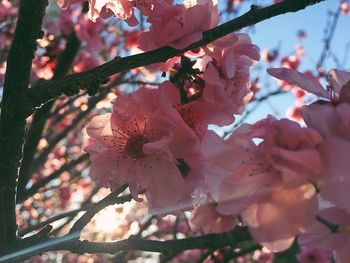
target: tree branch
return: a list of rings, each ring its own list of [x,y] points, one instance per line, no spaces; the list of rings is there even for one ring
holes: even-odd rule
[[[15,241],[16,237],[16,218],[15,211],[18,170],[22,157],[22,149],[25,132],[26,120],[25,106],[26,94],[29,83],[29,78],[33,59],[36,47],[36,39],[41,38],[43,34],[41,30],[42,22],[48,2],[47,0],[26,0],[20,2],[19,14],[13,41],[8,55],[7,66],[5,76],[3,96],[0,120],[0,214],[0,249],[4,245]]]
[[[235,19],[207,31],[203,33],[203,39],[192,44],[184,49],[178,50],[167,46],[152,51],[130,56],[124,58],[118,57],[108,62],[86,72],[70,75],[60,79],[46,82],[29,90],[28,95],[28,115],[30,115],[33,109],[63,94],[70,95],[78,93],[80,89],[85,89],[93,94],[98,88],[98,86],[108,81],[108,77],[114,74],[126,71],[131,69],[156,63],[163,62],[172,57],[180,55],[186,51],[206,45],[228,34],[278,15],[290,12],[295,12],[317,3],[325,0],[285,0],[281,2],[264,8],[259,8],[253,5],[249,12]]]
[[[49,224],[62,219],[68,217],[76,216],[79,212],[85,211],[92,207],[94,205],[90,204],[85,204],[87,205],[84,205],[80,208],[73,210],[57,215],[54,216],[44,221],[34,225],[32,225],[24,229],[19,231],[19,236],[23,236],[33,231],[46,226]]]
[[[52,173],[48,176],[36,182],[32,187],[27,190],[26,190],[20,195],[18,195],[18,203],[21,203],[34,194],[37,193],[40,188],[43,187],[53,180],[59,177],[63,172],[71,170],[73,168],[79,164],[83,162],[88,160],[89,158],[88,154],[83,154],[77,158],[69,162],[70,163],[67,162],[64,164],[57,170]]]
[[[85,213],[82,217],[77,220],[70,230],[69,233],[70,234],[77,232],[81,233],[80,232],[91,220],[96,214],[97,213],[106,207],[113,204],[119,203],[122,201],[126,202],[132,200],[131,196],[126,196],[125,200],[120,197],[117,197],[129,186],[126,184],[120,187],[115,191],[111,193],[106,197],[100,201]]]
[[[19,175],[18,188],[19,194],[23,194],[26,186],[32,174],[31,170],[32,163],[37,147],[42,136],[42,132],[45,126],[48,116],[53,105],[55,101],[52,101],[36,111],[33,117],[33,120],[27,134],[26,139],[23,150],[23,158],[21,167]],[[58,59],[57,66],[55,67],[53,79],[57,79],[66,75],[69,71],[73,63],[75,57],[78,52],[81,43],[77,37],[74,31],[73,31],[68,39],[66,47]]]
[[[78,233],[69,234],[63,237],[49,239],[45,242],[35,246],[24,248],[7,255],[0,257],[0,262],[6,263],[23,261],[29,257],[35,255],[48,251],[66,250],[78,254],[91,253],[102,253],[115,254],[122,251],[128,251],[137,250],[142,251],[157,252],[165,254],[173,254],[181,251],[195,249],[215,249],[228,246],[235,247],[240,243],[253,240],[252,239],[246,227],[237,227],[229,232],[220,233],[174,240],[159,241],[153,240],[146,240],[135,237],[130,237],[124,240],[112,242],[92,242],[85,240],[81,241],[76,239],[80,236]]]

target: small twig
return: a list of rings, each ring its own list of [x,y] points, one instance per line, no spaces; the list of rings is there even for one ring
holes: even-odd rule
[[[50,140],[49,139],[48,146],[44,148],[40,154],[33,162],[30,173],[34,173],[36,169],[45,162],[48,156],[60,141],[61,141],[71,132],[86,119],[86,116],[94,109],[98,102],[102,100],[109,92],[109,89],[102,89],[98,96],[91,97],[88,103],[88,107],[86,111],[83,111],[78,114],[69,126],[68,125],[65,129]]]
[[[226,139],[233,131],[235,129],[242,124],[251,113],[252,113],[260,106],[261,102],[265,101],[271,97],[273,96],[285,94],[286,92],[281,89],[278,89],[274,91],[255,99],[252,103],[252,104],[251,108],[247,108],[241,116],[241,118],[236,122],[234,124],[232,128],[224,133],[223,138],[225,138]]]
[[[29,189],[22,193],[22,195],[18,196],[18,203],[22,202],[34,194],[42,187],[43,187],[53,180],[59,177],[63,172],[68,171],[75,167],[77,165],[89,159],[89,155],[88,154],[84,154],[82,155],[76,159],[75,159],[70,162],[63,165],[57,170],[53,172],[53,173],[37,182]]]
[[[23,236],[33,231],[46,226],[47,225],[51,223],[62,219],[68,217],[74,216],[80,212],[82,211],[86,211],[88,209],[92,207],[92,204],[87,204],[89,205],[82,206],[81,208],[66,212],[55,216],[46,220],[35,225],[30,226],[27,228],[20,231],[19,232],[18,236]]]
[[[75,216],[70,216],[63,224],[56,228],[51,232],[52,236],[56,236],[64,227],[74,220]],[[96,187],[94,188],[93,188],[90,194],[87,199],[83,202],[81,206],[83,206],[90,205],[91,203],[92,198],[98,193],[99,189],[100,188]]]
[[[332,24],[331,24],[329,33],[324,42],[324,45],[318,62],[317,65],[318,68],[322,67],[325,59],[330,49],[330,44],[333,38],[338,21],[341,13],[341,8],[339,4],[338,3],[338,8],[335,14],[334,13]]]
[[[339,232],[339,225],[337,224],[335,224],[329,221],[323,217],[322,217],[319,215],[316,216],[317,221],[318,221],[322,224],[326,226],[332,233],[336,233]]]
[[[81,232],[84,228],[91,220],[96,214],[97,213],[106,207],[113,204],[125,202],[129,201],[132,199],[130,195],[122,197],[118,197],[118,195],[122,193],[128,186],[127,184],[124,184],[115,191],[111,193],[106,197],[97,203],[92,207],[80,218],[76,221],[70,230],[69,233],[70,234],[77,232]]]

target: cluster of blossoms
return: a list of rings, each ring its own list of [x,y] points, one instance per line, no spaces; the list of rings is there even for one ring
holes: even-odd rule
[[[239,33],[229,35],[208,45],[156,66],[165,69],[171,68],[170,78],[155,89],[141,87],[135,92],[118,96],[112,103],[112,112],[94,117],[86,128],[90,144],[84,149],[89,153],[92,163],[89,173],[97,185],[114,190],[127,183],[134,199],[140,202],[145,195],[150,213],[167,214],[182,210],[192,211],[190,224],[193,229],[199,228],[205,233],[229,231],[239,224],[247,226],[253,238],[272,251],[282,251],[291,246],[297,236],[299,244],[327,252],[335,251],[336,262],[350,262],[349,246],[350,206],[347,200],[350,181],[348,156],[350,156],[350,73],[335,70],[330,72],[327,90],[322,88],[318,81],[294,70],[293,66],[269,70],[270,75],[315,95],[323,99],[307,106],[303,106],[301,112],[307,127],[302,127],[297,123],[286,119],[278,120],[270,116],[252,125],[244,124],[238,128],[225,140],[206,128],[211,124],[222,126],[230,124],[235,120],[234,116],[242,113],[248,103],[254,100],[256,91],[252,85],[249,72],[252,65],[260,59],[259,48],[252,43],[248,35]],[[168,45],[176,49],[182,49],[194,42],[202,39],[202,32],[218,25],[220,17],[216,5],[210,0],[187,1],[183,4],[174,4],[172,0],[118,1],[114,0],[98,1],[89,0],[89,18],[94,21],[100,16],[104,18],[114,15],[124,20],[131,26],[138,24],[134,10],[146,16],[150,26],[147,31],[140,33],[138,41],[140,49],[147,51]],[[80,0],[57,1],[63,9]],[[337,226],[333,233],[327,225],[326,220]],[[94,38],[93,29],[87,34]]]

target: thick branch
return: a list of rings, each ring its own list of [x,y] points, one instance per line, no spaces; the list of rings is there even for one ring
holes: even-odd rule
[[[52,101],[48,103],[43,107],[36,111],[33,117],[33,121],[29,129],[23,151],[23,159],[20,171],[18,185],[18,190],[19,194],[23,194],[26,186],[31,176],[31,169],[32,161],[34,157],[38,144],[42,136],[42,132],[45,126],[49,114],[54,102]],[[66,75],[69,71],[73,63],[75,57],[78,51],[80,46],[80,42],[73,30],[67,42],[66,48],[60,56],[58,60],[57,65],[55,68],[54,75],[53,79],[57,79]]]
[[[61,238],[49,239],[45,242],[33,247],[26,248],[22,250],[16,250],[16,252],[0,257],[0,262],[18,262],[27,258],[33,255],[36,255],[46,251],[66,250],[77,254],[92,253],[104,253],[115,254],[122,251],[130,251],[137,250],[142,251],[157,252],[165,254],[172,254],[186,250],[197,249],[213,249],[227,247],[225,246],[236,247],[240,243],[252,240],[250,235],[246,227],[236,227],[233,231],[216,234],[211,234],[203,236],[186,238],[182,239],[162,241],[148,240],[132,237],[124,240],[113,242],[94,242],[77,240],[79,233],[67,235]]]
[[[16,187],[18,174],[18,170],[22,156],[22,148],[25,131],[26,122],[25,105],[26,93],[28,86],[31,67],[36,47],[36,39],[41,38],[43,33],[41,29],[42,22],[47,4],[47,0],[26,0],[20,2],[19,14],[14,37],[8,56],[5,78],[2,104],[0,120],[0,210],[0,249],[5,243],[14,242],[16,238],[16,218],[15,211]]]
[[[203,39],[194,43],[182,50],[177,50],[170,47],[164,47],[151,51],[123,58],[117,57],[111,61],[88,71],[82,73],[70,75],[54,81],[50,81],[42,85],[34,87],[29,91],[28,114],[31,114],[32,108],[37,107],[63,94],[70,95],[78,93],[80,89],[86,89],[92,92],[101,84],[106,81],[111,75],[138,67],[144,66],[156,63],[163,62],[172,57],[181,55],[183,52],[209,44],[209,43],[233,32],[275,16],[290,12],[295,12],[305,8],[310,5],[320,2],[325,0],[286,0],[277,4],[263,8],[259,8],[252,6],[251,10],[245,14],[233,20],[207,31],[203,33]]]
[[[59,245],[54,250],[60,249],[69,250],[75,253],[107,253],[114,254],[120,251],[140,250],[142,251],[157,252],[165,254],[171,254],[186,250],[199,249],[208,249],[222,248],[226,246],[231,246],[235,247],[238,243],[251,240],[251,237],[246,228],[236,227],[233,231],[216,234],[210,234],[205,236],[193,237],[182,239],[162,241],[149,240],[145,240],[131,237],[125,240],[114,242],[98,242],[80,241],[74,244],[74,246],[70,248],[65,244]]]

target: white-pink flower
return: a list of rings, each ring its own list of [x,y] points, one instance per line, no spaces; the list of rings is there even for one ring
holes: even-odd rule
[[[93,22],[90,20],[88,18],[85,14],[81,14],[78,18],[78,22],[74,27],[74,29],[80,41],[85,45],[86,45],[87,50],[91,52],[97,51],[101,51],[104,47],[104,45],[102,41],[102,36],[101,38],[100,34],[103,29],[103,24],[101,21]]]
[[[319,221],[315,219],[313,223],[307,228],[305,233],[301,234],[298,240],[299,244],[304,246],[317,248],[327,252],[334,251],[335,253],[335,258],[337,263],[346,263],[350,262],[350,215],[343,210],[336,207],[331,207],[321,210],[319,213],[320,216],[327,221],[335,225],[338,225],[338,231],[333,232],[325,225]]]
[[[145,191],[148,200],[156,206],[168,206],[175,203],[183,198],[186,173],[181,172],[181,164],[186,164],[187,172],[193,168],[200,166],[199,162],[200,156],[199,141],[196,135],[185,123],[166,97],[161,94],[160,90],[151,90],[143,88],[129,95],[120,96],[114,101],[112,113],[94,117],[87,128],[87,132],[91,138],[91,145],[84,149],[90,154],[92,162],[90,173],[98,185],[114,189],[128,182],[132,194],[135,199],[139,193]]]
[[[202,143],[203,151],[211,163],[206,172],[206,180],[210,193],[218,204],[217,211],[225,215],[236,215],[240,214],[255,239],[272,250],[281,251],[291,245],[296,235],[304,230],[307,225],[312,221],[317,211],[316,191],[310,181],[316,180],[320,175],[322,170],[322,162],[318,148],[322,141],[321,136],[314,130],[307,128],[301,128],[298,124],[288,120],[276,120],[269,118],[252,125],[243,125],[231,135],[229,139],[224,141],[212,133],[208,133],[204,138]],[[264,140],[258,146],[254,143],[253,138],[260,138]]]
[[[127,22],[129,26],[134,26],[138,24],[138,22],[134,14],[134,7],[139,8],[143,15],[149,15],[153,6],[152,3],[156,0],[89,0],[89,17],[92,21],[96,21],[98,17],[107,18],[113,15]]]
[[[259,48],[251,43],[249,36],[245,34],[232,34],[213,43],[213,50],[205,49],[211,60],[207,65],[204,71],[204,75],[205,87],[203,93],[202,99],[209,123],[221,125],[228,125],[234,121],[234,114],[239,114],[243,111],[246,104],[250,101],[254,94],[251,89],[250,72],[250,68],[253,64],[254,60],[260,60]]]
[[[214,201],[213,203],[203,204],[198,206],[193,210],[189,221],[191,228],[195,230],[199,229],[205,233],[220,233],[232,230],[236,225],[236,220],[234,216],[230,215],[224,215],[219,213],[216,209],[217,205]]]
[[[329,72],[327,89],[324,89],[321,84],[313,79],[293,70],[282,68],[277,69],[269,69],[268,71],[271,75],[297,86],[324,99],[303,107],[302,113],[305,123],[310,127],[318,131],[324,138],[324,142],[320,148],[321,153],[324,165],[323,174],[317,183],[320,190],[320,194],[323,198],[344,209],[348,212],[350,212],[349,194],[348,190],[350,186],[350,177],[349,172],[350,166],[348,158],[350,154],[350,72],[335,70]]]
[[[212,0],[207,0],[205,1],[198,1],[197,5],[187,7],[183,4],[177,4],[173,5],[172,1],[156,2],[154,8],[147,21],[151,24],[149,31],[143,32],[140,37],[139,41],[141,49],[147,51],[162,47],[167,45],[177,49],[182,49],[194,42],[199,41],[203,37],[201,33],[217,25],[219,21],[217,6],[212,4]]]

